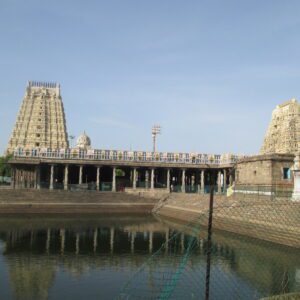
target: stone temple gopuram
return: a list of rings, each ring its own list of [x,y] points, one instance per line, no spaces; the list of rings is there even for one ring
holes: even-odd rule
[[[299,152],[300,140],[300,104],[294,99],[276,106],[272,114],[272,118],[267,130],[262,147],[261,146],[260,155],[250,156],[240,160],[237,164],[236,171],[236,185],[248,190],[251,186],[267,193],[272,194],[277,189],[283,189],[292,191],[294,182],[294,173],[295,169],[294,161],[295,155]]]
[[[50,83],[29,81],[26,90],[24,98],[7,148],[7,153],[12,153],[15,149],[20,147],[26,149],[50,148],[55,149],[68,148],[68,138],[65,115],[60,90],[60,85],[56,83]]]
[[[277,105],[272,114],[272,118],[268,128],[260,154],[270,154],[274,153],[285,154],[293,154],[297,153],[300,145],[300,106],[295,98],[280,105]]]

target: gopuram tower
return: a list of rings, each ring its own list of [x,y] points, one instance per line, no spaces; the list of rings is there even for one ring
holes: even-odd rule
[[[268,128],[260,154],[270,154],[274,153],[293,154],[297,153],[300,149],[300,106],[296,99],[292,99],[276,107],[272,114],[272,118]]]
[[[69,146],[64,109],[60,92],[60,85],[56,83],[50,83],[29,81],[26,90],[24,98],[7,148],[7,153],[11,153],[18,147],[26,149],[39,148],[50,148],[55,149],[66,148]]]

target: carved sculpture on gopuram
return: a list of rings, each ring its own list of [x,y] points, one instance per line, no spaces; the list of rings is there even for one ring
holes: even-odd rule
[[[68,148],[68,138],[65,115],[60,90],[60,85],[56,83],[39,82],[29,81],[26,90],[24,98],[11,136],[7,148],[7,153],[11,153],[17,148],[31,149],[48,148],[57,149]]]
[[[284,153],[289,154],[293,154],[298,153],[300,144],[300,106],[296,99],[292,99],[276,107],[272,114],[272,119],[269,125],[260,154]]]

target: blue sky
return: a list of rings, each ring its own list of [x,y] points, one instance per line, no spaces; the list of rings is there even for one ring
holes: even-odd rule
[[[158,151],[194,151],[208,153],[242,153],[253,154],[259,151],[272,111],[277,104],[300,95],[300,1],[229,1],[179,1],[175,0],[97,1],[31,1],[0,0],[0,7],[0,152],[4,151],[14,124],[24,93],[27,80],[34,80],[60,82],[67,120],[68,132],[77,136],[84,130],[88,133],[95,148],[134,149],[152,150],[151,126],[158,122],[162,127],[162,135],[158,137]]]

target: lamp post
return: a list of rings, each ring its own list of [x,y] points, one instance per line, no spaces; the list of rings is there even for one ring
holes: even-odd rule
[[[157,124],[152,127],[152,131],[153,147],[153,152],[156,152],[156,138],[157,134],[161,134],[161,126]]]

